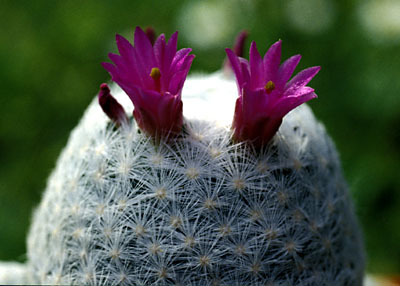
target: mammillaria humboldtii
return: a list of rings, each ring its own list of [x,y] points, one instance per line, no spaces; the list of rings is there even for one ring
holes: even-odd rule
[[[177,51],[177,32],[173,34],[167,44],[163,34],[158,37],[153,46],[151,40],[138,26],[135,31],[134,46],[121,36],[117,35],[116,40],[120,55],[110,53],[109,57],[115,64],[103,63],[104,68],[111,74],[112,78],[126,93],[135,105],[134,116],[139,127],[148,134],[155,137],[163,137],[170,133],[180,133],[182,126],[182,107],[181,94],[184,82],[195,55],[188,55],[192,50],[188,48]]]
[[[226,49],[227,55],[236,77],[239,92],[239,96],[236,102],[235,114],[233,122],[234,134],[235,139],[241,141],[249,140],[255,145],[260,146],[267,143],[274,135],[280,126],[285,115],[296,107],[311,99],[316,98],[315,90],[305,85],[319,72],[320,67],[312,67],[302,71],[289,81],[291,76],[299,62],[301,57],[300,55],[295,55],[280,65],[281,55],[281,40],[272,45],[263,58],[259,54],[255,42],[252,42],[250,49],[250,60],[248,61],[239,57],[230,49]]]
[[[143,120],[150,117],[156,118],[165,106],[150,105],[150,116],[137,115],[143,105],[135,97],[149,95],[162,100],[179,100],[184,81],[177,80],[172,90],[162,84],[159,90],[152,90],[153,83],[149,83],[149,88],[134,87],[131,95],[123,70],[131,72],[128,60],[138,60],[139,56],[129,57],[140,44],[135,43],[135,49],[118,38],[121,57],[111,56],[119,71],[115,71],[111,64],[105,65],[124,92],[113,84],[111,92],[103,84],[101,96],[110,97],[107,118],[96,101],[91,104],[79,124],[74,130],[51,175],[41,203],[35,212],[28,240],[28,276],[32,283],[55,284],[128,285],[336,285],[362,285],[364,267],[363,244],[336,150],[322,125],[316,121],[308,106],[300,106],[287,115],[275,135],[254,145],[240,137],[232,140],[235,131],[224,123],[231,121],[237,94],[235,80],[220,73],[205,76],[189,77],[182,92],[184,117],[167,126],[155,120],[149,128]],[[210,113],[202,106],[203,102],[215,106],[222,98],[227,104],[220,107],[232,110],[229,115]],[[186,77],[192,58],[186,58],[188,49],[181,53],[181,77]],[[156,78],[151,70],[155,64],[142,63],[148,67],[143,74],[148,76],[143,82]],[[157,42],[165,48],[165,41],[162,35],[152,47],[150,40],[146,48],[156,51]],[[282,88],[292,72],[285,72],[285,81],[274,81],[276,89]],[[237,77],[236,56],[233,52],[227,52]],[[144,34],[138,27],[134,36],[144,41]],[[129,95],[138,111],[132,116],[133,108],[124,91]],[[167,44],[173,46],[176,52],[176,33]],[[290,70],[294,70],[298,58],[292,58]],[[161,81],[165,71],[162,66],[157,66],[161,73]],[[166,62],[165,66],[169,66],[173,53]],[[160,135],[173,134],[166,139]],[[128,118],[121,116],[121,109]]]

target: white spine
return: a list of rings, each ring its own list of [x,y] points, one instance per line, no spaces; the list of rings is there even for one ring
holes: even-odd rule
[[[185,117],[185,136],[156,146],[138,131],[133,121],[130,126],[116,128],[110,123],[97,104],[93,102],[74,131],[50,178],[41,203],[35,212],[28,240],[29,273],[33,283],[59,284],[130,285],[362,285],[364,262],[362,241],[334,145],[307,106],[299,107],[286,116],[282,125],[271,143],[260,154],[243,144],[233,144],[228,126],[233,114],[236,90],[235,83],[218,74],[188,79],[183,94]],[[123,92],[115,88],[112,92],[130,114],[133,107]],[[208,113],[203,101],[211,108],[230,110]]]

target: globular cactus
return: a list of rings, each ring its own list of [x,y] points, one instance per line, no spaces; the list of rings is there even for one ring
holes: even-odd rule
[[[124,91],[115,86],[111,94],[107,85],[103,84],[99,96],[100,106],[94,101],[74,131],[52,174],[40,205],[35,212],[28,240],[28,277],[32,283],[94,285],[269,285],[350,285],[362,285],[364,265],[363,244],[346,184],[343,178],[337,153],[323,126],[317,122],[308,106],[295,107],[316,96],[313,89],[306,85],[318,71],[319,67],[306,69],[288,81],[301,56],[294,56],[280,66],[280,41],[274,44],[262,60],[253,42],[250,52],[250,62],[240,58],[231,50],[226,51],[240,89],[233,118],[236,89],[232,77],[218,73],[208,76],[199,76],[188,79],[182,94],[183,84],[193,59],[188,48],[176,52],[177,33],[167,42],[162,34],[153,44],[139,27],[135,33],[135,47],[118,35],[117,43],[121,55],[109,54],[114,64],[103,64]],[[132,107],[126,95],[131,99],[135,107],[132,118]],[[182,114],[181,92],[184,99],[184,109]],[[228,125],[234,117],[232,128]]]
[[[302,106],[290,112],[272,141],[261,150],[254,150],[246,144],[232,142],[230,128],[219,127],[214,121],[193,119],[185,113],[184,130],[180,136],[157,144],[139,131],[133,121],[118,128],[103,114],[97,103],[93,102],[74,131],[50,178],[40,206],[36,210],[28,239],[29,274],[32,282],[48,284],[135,285],[362,285],[364,263],[361,237],[335,148],[322,125],[317,122],[307,106]],[[211,104],[220,97],[229,99],[227,104],[233,105],[235,85],[220,74],[188,79],[184,96],[185,107],[192,112],[203,99]],[[115,88],[114,93],[126,110],[132,111],[125,94]],[[199,119],[201,114],[192,114]]]
[[[0,285],[21,285],[28,284],[28,281],[26,276],[27,272],[27,268],[26,264],[19,263],[15,262],[1,262],[0,260]]]

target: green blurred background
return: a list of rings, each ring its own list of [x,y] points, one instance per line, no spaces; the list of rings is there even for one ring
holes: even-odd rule
[[[262,53],[279,38],[283,40],[283,57],[287,58],[297,52],[304,56],[297,70],[318,64],[323,68],[311,85],[320,97],[310,103],[316,114],[325,125],[336,142],[364,231],[368,255],[368,271],[376,273],[400,273],[400,181],[399,176],[400,150],[400,0],[292,0],[272,1],[250,0],[160,1],[107,1],[91,0],[69,1],[0,1],[0,179],[0,260],[25,260],[25,240],[34,206],[38,204],[48,176],[68,138],[70,130],[77,124],[83,112],[98,90],[100,83],[109,81],[109,76],[99,63],[107,60],[107,53],[116,50],[114,36],[117,32],[132,40],[134,26],[153,26],[157,32],[165,32],[168,37],[176,30],[180,30],[179,47],[192,47],[196,57],[191,71],[213,72],[220,68],[225,56],[224,48],[231,46],[236,35],[242,28],[250,31],[250,40],[256,40]]]

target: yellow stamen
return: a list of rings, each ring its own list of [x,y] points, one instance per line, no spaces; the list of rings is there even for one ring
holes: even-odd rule
[[[264,88],[266,90],[267,94],[271,93],[275,88],[275,85],[273,81],[268,81]]]
[[[150,75],[154,80],[158,80],[161,76],[161,73],[159,68],[155,67],[153,68],[152,69]]]

